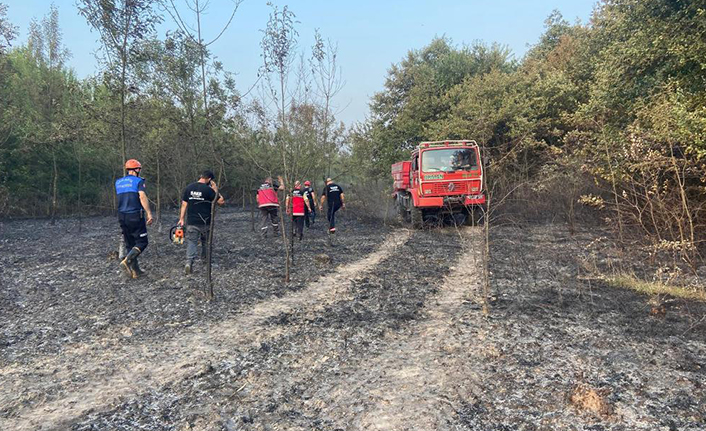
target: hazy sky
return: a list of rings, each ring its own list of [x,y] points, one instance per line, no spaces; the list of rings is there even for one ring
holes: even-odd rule
[[[408,50],[422,48],[436,36],[447,36],[456,44],[470,43],[476,40],[506,44],[519,60],[530,45],[534,44],[543,31],[544,20],[556,8],[570,21],[588,21],[596,0],[494,0],[458,0],[454,1],[390,0],[302,0],[272,1],[281,7],[287,4],[298,18],[299,46],[307,49],[312,45],[314,30],[318,28],[324,37],[338,43],[340,64],[345,85],[335,101],[341,112],[338,117],[347,124],[363,120],[367,113],[370,96],[381,89],[389,66],[400,61]],[[255,80],[261,61],[259,44],[270,10],[266,0],[244,0],[228,32],[211,48],[227,70],[236,73],[239,89],[244,92]],[[91,32],[84,18],[79,15],[74,0],[56,0],[65,44],[72,54],[69,64],[82,77],[95,73],[98,69],[93,52],[98,48],[97,33]],[[26,40],[28,25],[33,16],[40,19],[47,13],[51,0],[0,0],[9,6],[9,20],[20,29],[19,44]],[[215,35],[230,15],[231,0],[211,0],[204,26],[206,34]],[[175,27],[165,15],[166,20],[160,31]]]

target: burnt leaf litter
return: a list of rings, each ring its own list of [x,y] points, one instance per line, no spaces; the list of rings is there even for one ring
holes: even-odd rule
[[[436,421],[436,430],[706,430],[706,304],[672,299],[663,316],[651,315],[648,296],[608,287],[599,280],[583,277],[580,262],[601,232],[581,231],[572,236],[561,224],[493,229],[490,266],[492,289],[490,317],[482,317],[477,283],[470,283],[468,296],[448,322],[457,347],[447,353],[456,356],[439,380],[463,382],[464,389],[445,392],[439,406],[445,417]],[[327,247],[324,224],[319,221],[295,247],[293,280],[285,285],[281,240],[259,238],[252,230],[250,212],[228,209],[218,213],[214,260],[215,300],[205,301],[204,266],[197,265],[195,275],[183,276],[184,247],[168,243],[166,224],[161,234],[150,227],[150,246],[140,262],[148,277],[138,281],[125,279],[113,255],[119,230],[113,217],[86,218],[79,234],[76,219],[59,219],[54,227],[44,220],[7,221],[0,225],[0,357],[2,396],[0,423],[14,421],[86,383],[80,374],[63,380],[52,379],[52,359],[86,345],[104,345],[106,350],[144,346],[155,349],[207,325],[234,322],[258,303],[288,298],[330,273],[364,259],[402,229],[359,220],[349,213],[342,216],[336,248]],[[371,411],[371,400],[351,399],[363,369],[391,362],[380,360],[395,342],[423,336],[418,326],[430,318],[429,308],[440,294],[446,275],[463,262],[464,240],[453,228],[414,231],[402,244],[359,272],[328,300],[268,315],[257,329],[267,336],[258,341],[230,346],[227,357],[199,362],[196,373],[145,386],[77,415],[67,414],[49,428],[80,430],[335,430],[358,429],[360,417]],[[613,258],[611,246],[605,241],[594,254],[605,261]],[[93,355],[78,356],[76,361],[93,361]],[[398,429],[416,429],[412,423]],[[377,370],[382,375],[396,370]]]

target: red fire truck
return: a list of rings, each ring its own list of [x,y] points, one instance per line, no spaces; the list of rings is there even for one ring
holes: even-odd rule
[[[412,152],[411,160],[394,163],[391,170],[394,181],[394,190],[393,195],[397,212],[401,219],[420,228],[426,220],[435,220],[440,222],[450,218],[454,223],[472,225],[481,222],[485,213],[486,197],[484,193],[483,169],[479,147],[475,141],[469,140],[423,142]]]

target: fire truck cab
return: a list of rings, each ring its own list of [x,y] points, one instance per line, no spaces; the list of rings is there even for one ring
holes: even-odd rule
[[[391,170],[394,182],[393,195],[398,216],[404,221],[412,224],[416,227],[421,227],[425,220],[433,220],[442,221],[449,218],[455,223],[472,225],[481,222],[485,213],[486,197],[484,191],[483,166],[479,147],[474,140],[450,140],[446,141],[423,142],[411,153],[411,160],[394,163]]]

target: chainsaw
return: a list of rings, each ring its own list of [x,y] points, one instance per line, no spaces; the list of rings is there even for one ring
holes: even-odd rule
[[[169,237],[172,243],[179,245],[180,245],[184,243],[184,227],[180,225],[176,225],[171,228],[169,232]]]

